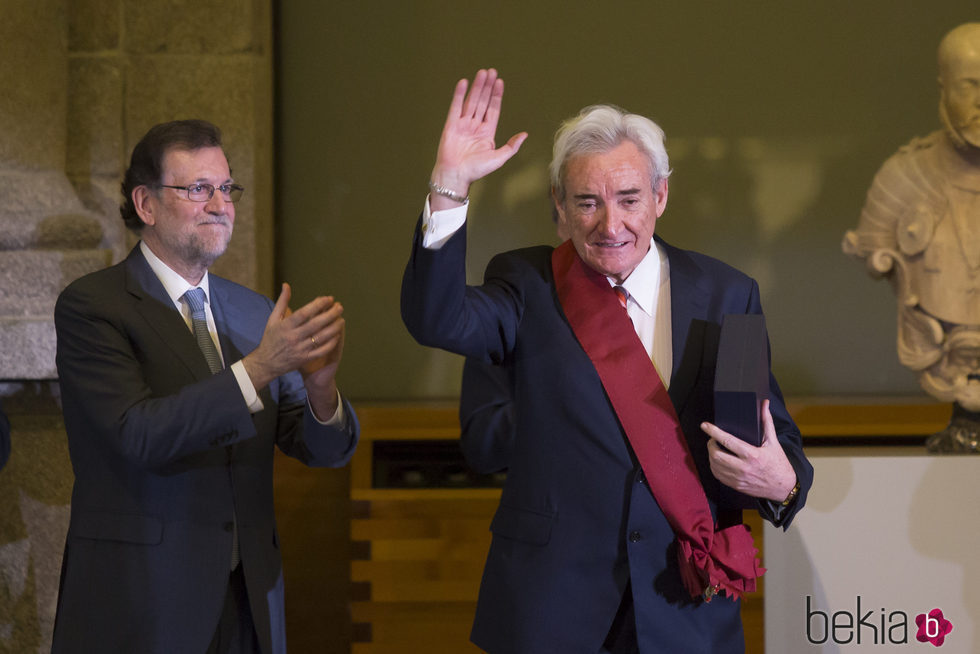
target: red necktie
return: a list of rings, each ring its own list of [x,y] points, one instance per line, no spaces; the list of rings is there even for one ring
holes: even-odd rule
[[[618,285],[613,288],[618,298],[621,305],[624,309],[627,309],[627,302],[629,295],[625,288]]]

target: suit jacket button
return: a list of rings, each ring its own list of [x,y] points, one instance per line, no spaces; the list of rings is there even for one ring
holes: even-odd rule
[[[223,529],[227,532],[232,532],[234,527],[234,523],[230,521],[223,523]]]
[[[642,470],[640,470],[637,475],[636,479],[637,483],[643,485],[646,481],[646,479],[644,474]]]
[[[634,543],[639,541],[642,537],[639,531],[632,531],[629,535],[629,541]]]

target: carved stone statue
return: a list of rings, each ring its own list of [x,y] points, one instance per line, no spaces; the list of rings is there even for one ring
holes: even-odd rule
[[[935,398],[954,402],[953,420],[947,429],[931,437],[927,445],[932,452],[977,452],[980,427],[980,22],[957,26],[943,38],[938,51],[940,99],[939,110],[944,129],[911,141],[885,162],[874,179],[856,229],[844,234],[843,252],[865,260],[870,275],[890,279],[898,304],[898,355],[902,364],[918,373],[921,386]]]

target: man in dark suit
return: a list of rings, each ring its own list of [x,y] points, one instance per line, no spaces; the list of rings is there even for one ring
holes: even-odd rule
[[[122,263],[73,281],[56,304],[57,356],[65,421],[75,479],[52,651],[57,652],[286,652],[281,561],[273,508],[272,475],[274,446],[309,465],[341,466],[351,458],[360,433],[353,409],[338,393],[335,377],[345,338],[341,304],[322,296],[292,313],[287,284],[276,302],[207,271],[229,243],[242,188],[234,182],[216,126],[193,119],[155,125],[136,146],[123,185],[122,219],[142,240]]]
[[[762,313],[756,282],[713,258],[674,248],[654,236],[655,224],[666,208],[669,168],[661,130],[649,120],[609,106],[589,107],[558,130],[551,170],[552,191],[560,225],[571,238],[561,246],[528,248],[495,256],[480,287],[465,286],[465,208],[471,183],[502,166],[519,148],[527,134],[519,133],[498,149],[494,141],[504,86],[493,70],[478,72],[469,91],[466,79],[458,82],[440,142],[427,199],[403,282],[401,315],[417,341],[513,369],[515,438],[482,583],[471,639],[490,653],[744,652],[738,600],[763,572],[739,511],[718,506],[721,483],[757,498],[760,514],[783,527],[803,505],[813,474],[775,380],[770,376],[770,400],[763,405],[763,446],[753,447],[712,425],[714,373],[721,319],[728,313]]]

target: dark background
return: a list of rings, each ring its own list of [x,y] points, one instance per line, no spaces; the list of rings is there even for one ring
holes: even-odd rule
[[[670,243],[715,255],[758,278],[769,325],[776,373],[787,396],[921,396],[914,374],[899,366],[895,352],[895,304],[889,285],[869,279],[861,265],[840,253],[843,232],[855,226],[874,172],[901,144],[938,128],[935,51],[940,39],[951,27],[978,18],[975,0],[932,3],[886,1],[797,3],[754,2],[546,2],[279,3],[277,21],[278,277],[293,283],[298,300],[321,293],[336,295],[345,305],[349,332],[340,382],[350,396],[360,401],[452,398],[458,393],[460,358],[416,345],[402,325],[397,307],[400,280],[454,82],[481,67],[496,66],[507,83],[498,141],[524,129],[531,135],[516,159],[472,188],[469,270],[471,281],[479,280],[491,254],[515,247],[555,241],[547,196],[551,140],[559,122],[590,103],[610,102],[653,118],[665,129],[673,170],[668,208],[657,229]]]

